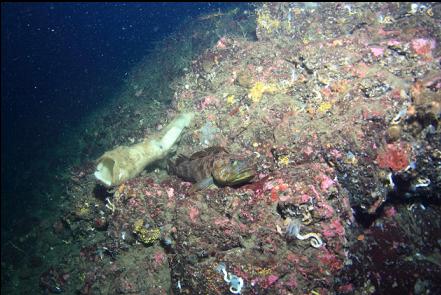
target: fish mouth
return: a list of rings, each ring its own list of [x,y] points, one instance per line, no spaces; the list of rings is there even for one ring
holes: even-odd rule
[[[236,185],[250,181],[255,176],[255,172],[254,169],[246,165],[246,163],[238,163],[238,165],[237,166],[233,168],[232,175],[226,182],[230,185]]]
[[[235,185],[247,182],[254,178],[255,174],[254,170],[250,168],[248,168],[243,170],[235,176],[235,177],[231,182],[232,185]]]

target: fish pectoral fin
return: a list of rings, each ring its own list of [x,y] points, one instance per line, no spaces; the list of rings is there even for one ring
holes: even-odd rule
[[[208,177],[204,179],[203,179],[192,185],[192,186],[190,189],[190,193],[192,193],[198,191],[203,190],[212,186],[214,186],[214,181],[212,177]]]

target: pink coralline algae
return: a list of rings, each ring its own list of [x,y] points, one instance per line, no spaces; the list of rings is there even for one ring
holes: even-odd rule
[[[286,202],[290,200],[291,198],[291,196],[289,195],[281,195],[280,197],[279,195],[279,200],[283,202]]]
[[[399,35],[400,33],[400,31],[399,30],[395,30],[385,31],[383,27],[380,27],[379,31],[378,29],[378,34],[381,36],[388,36]]]
[[[353,292],[354,287],[353,286],[352,284],[346,284],[348,285],[343,285],[338,288],[339,292],[344,293],[349,293]]]
[[[166,259],[166,258],[165,254],[161,251],[156,251],[158,252],[155,252],[154,256],[154,260],[156,264],[157,266],[158,264],[158,266],[163,264]]]
[[[330,155],[332,156],[336,159],[340,159],[342,157],[342,153],[338,150],[337,149],[333,149],[330,151]]]
[[[345,234],[345,230],[344,228],[338,219],[334,219],[330,224],[324,224],[323,227],[323,236],[327,238],[330,238],[336,236],[344,236]]]
[[[219,105],[219,101],[216,97],[212,95],[209,95],[203,98],[202,99],[199,104],[199,109],[202,110],[206,108],[207,106],[214,105]]]
[[[276,283],[279,279],[279,277],[275,275],[272,274],[266,277],[253,279],[251,283],[252,285],[257,284],[259,284],[263,289],[267,289],[268,288],[272,285]]]
[[[230,222],[231,221],[227,218],[226,217],[222,218],[218,218],[214,220],[214,224],[220,227],[224,227],[228,225]]]
[[[338,260],[337,256],[330,252],[326,249],[321,250],[323,251],[319,256],[319,260],[324,264],[328,266],[331,270],[332,271],[336,271],[340,270],[343,266],[343,262],[339,259]]]
[[[416,39],[412,40],[411,44],[413,49],[417,54],[422,55],[427,55],[431,54],[432,50],[435,49],[436,44],[435,40],[431,39],[418,38],[420,39]]]
[[[292,275],[285,281],[284,285],[288,287],[293,289],[296,288],[297,288],[298,284],[296,278],[296,276],[294,275]]]
[[[321,185],[320,186],[322,191],[326,192],[329,188],[335,184],[335,183],[331,178],[324,174],[321,174],[320,177],[321,181]]]
[[[321,202],[320,201],[319,206],[321,208],[317,209],[319,216],[323,217],[324,218],[331,218],[334,214],[335,212],[332,206],[325,202]]]
[[[394,208],[396,207],[390,206],[392,207],[388,207],[386,210],[385,208],[384,215],[389,218],[394,217],[397,213],[396,209]]]
[[[375,57],[378,57],[383,55],[384,53],[384,48],[378,47],[371,47],[370,50]]]
[[[269,287],[270,286],[274,284],[279,278],[278,276],[274,275],[269,275],[267,278],[267,282]]]
[[[196,222],[196,218],[199,216],[199,212],[198,208],[194,207],[191,207],[190,210],[189,215],[190,219],[192,222]]]
[[[216,48],[221,49],[226,49],[227,47],[227,39],[224,37],[223,37],[219,39],[216,45]]]
[[[303,149],[303,153],[307,156],[311,155],[313,152],[313,151],[312,147],[308,146]]]
[[[389,168],[395,171],[401,170],[408,166],[409,162],[407,151],[403,147],[402,145],[392,144],[387,144],[385,148],[380,151],[377,156],[376,160],[380,168]]]
[[[401,42],[397,40],[393,39],[391,41],[390,39],[387,43],[388,46],[397,46],[401,44]]]
[[[168,188],[167,191],[168,198],[172,198],[174,195],[174,189],[172,188]]]
[[[303,195],[295,196],[294,199],[295,203],[298,204],[303,204],[309,202],[311,200],[311,196],[310,196],[306,194],[301,194]]]

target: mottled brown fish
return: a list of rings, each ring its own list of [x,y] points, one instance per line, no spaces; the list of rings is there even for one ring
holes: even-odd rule
[[[248,182],[255,176],[255,168],[246,160],[234,155],[229,154],[223,147],[214,146],[195,153],[190,157],[179,155],[175,163],[169,163],[169,171],[186,181],[195,182],[190,192],[201,190],[208,187],[213,184],[220,186],[234,186]]]

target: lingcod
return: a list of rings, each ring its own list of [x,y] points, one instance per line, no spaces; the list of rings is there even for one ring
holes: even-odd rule
[[[184,180],[195,183],[189,191],[192,192],[202,190],[213,185],[220,186],[237,186],[248,182],[253,179],[256,173],[254,166],[249,160],[239,156],[230,154],[225,148],[218,146],[214,146],[195,153],[189,157],[183,155],[179,155],[174,163],[169,162],[169,171]]]

